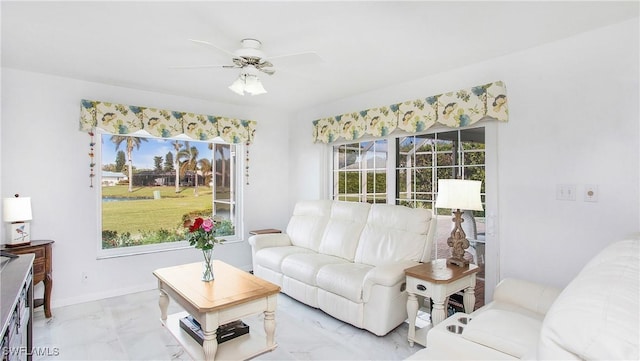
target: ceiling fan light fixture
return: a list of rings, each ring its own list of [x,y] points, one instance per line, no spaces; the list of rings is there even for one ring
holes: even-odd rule
[[[229,87],[230,90],[237,94],[244,96],[244,91],[245,85],[244,76],[242,73]]]
[[[257,76],[253,75],[247,75],[245,78],[245,88],[244,90],[252,95],[258,95],[267,93],[261,82]]]
[[[252,74],[245,73],[241,73],[237,79],[228,87],[228,88],[237,94],[244,96],[245,92],[254,95],[258,95],[267,93],[261,82],[257,76]]]

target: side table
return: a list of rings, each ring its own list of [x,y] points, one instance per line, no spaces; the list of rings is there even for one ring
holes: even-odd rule
[[[445,259],[439,259],[418,265],[405,270],[407,290],[408,294],[407,309],[409,323],[408,338],[411,347],[416,342],[426,347],[426,329],[416,335],[415,321],[419,307],[417,295],[432,298],[433,306],[431,314],[431,320],[433,327],[445,319],[445,301],[452,294],[464,290],[463,302],[466,313],[472,313],[475,302],[476,273],[480,270],[477,266],[472,264],[462,267],[447,264]]]
[[[249,232],[252,235],[264,234],[281,233],[281,230],[277,229],[273,229],[272,228],[268,229],[265,229],[253,230]]]
[[[17,255],[33,253],[36,256],[33,264],[33,284],[35,285],[40,282],[44,282],[44,294],[43,298],[34,300],[34,307],[44,306],[45,318],[51,318],[50,299],[53,284],[52,273],[52,248],[53,240],[32,240],[29,244],[16,246],[11,246],[3,245],[2,249],[6,251]]]

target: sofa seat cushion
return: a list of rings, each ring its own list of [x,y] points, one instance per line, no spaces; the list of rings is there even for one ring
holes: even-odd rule
[[[542,323],[539,319],[526,316],[520,313],[501,310],[492,309],[481,313],[474,317],[465,328],[462,334],[463,337],[468,340],[508,354],[518,358],[522,358],[536,348]]]
[[[364,279],[367,274],[373,267],[368,265],[353,263],[336,264],[326,265],[319,270],[316,280],[318,287],[357,303],[363,303],[362,291]]]
[[[331,264],[347,263],[348,261],[338,257],[321,254],[311,253],[298,253],[287,256],[283,261],[281,268],[283,274],[291,278],[311,286],[317,286],[316,279],[317,274],[320,269],[325,266]]]
[[[262,249],[255,253],[256,263],[264,267],[280,273],[282,273],[281,267],[284,259],[289,256],[293,254],[304,253],[316,253],[306,248],[291,246],[286,246],[284,247],[274,247],[266,248]]]

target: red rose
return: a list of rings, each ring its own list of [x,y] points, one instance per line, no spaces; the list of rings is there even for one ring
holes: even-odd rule
[[[195,232],[198,228],[199,229],[203,222],[203,219],[199,217],[195,219],[194,224],[189,227],[189,231],[191,232]]]

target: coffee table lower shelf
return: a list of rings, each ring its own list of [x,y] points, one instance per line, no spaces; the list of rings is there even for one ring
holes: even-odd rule
[[[249,334],[243,335],[231,340],[219,344],[214,358],[222,360],[246,360],[266,352],[271,351],[277,347],[277,343],[270,347],[265,346],[267,343],[265,335],[260,333],[260,330],[255,330],[252,328]],[[167,321],[163,325],[185,350],[190,357],[194,360],[204,360],[205,358],[202,346],[180,327],[179,323],[181,318],[188,316],[188,312],[181,312],[167,316]]]

